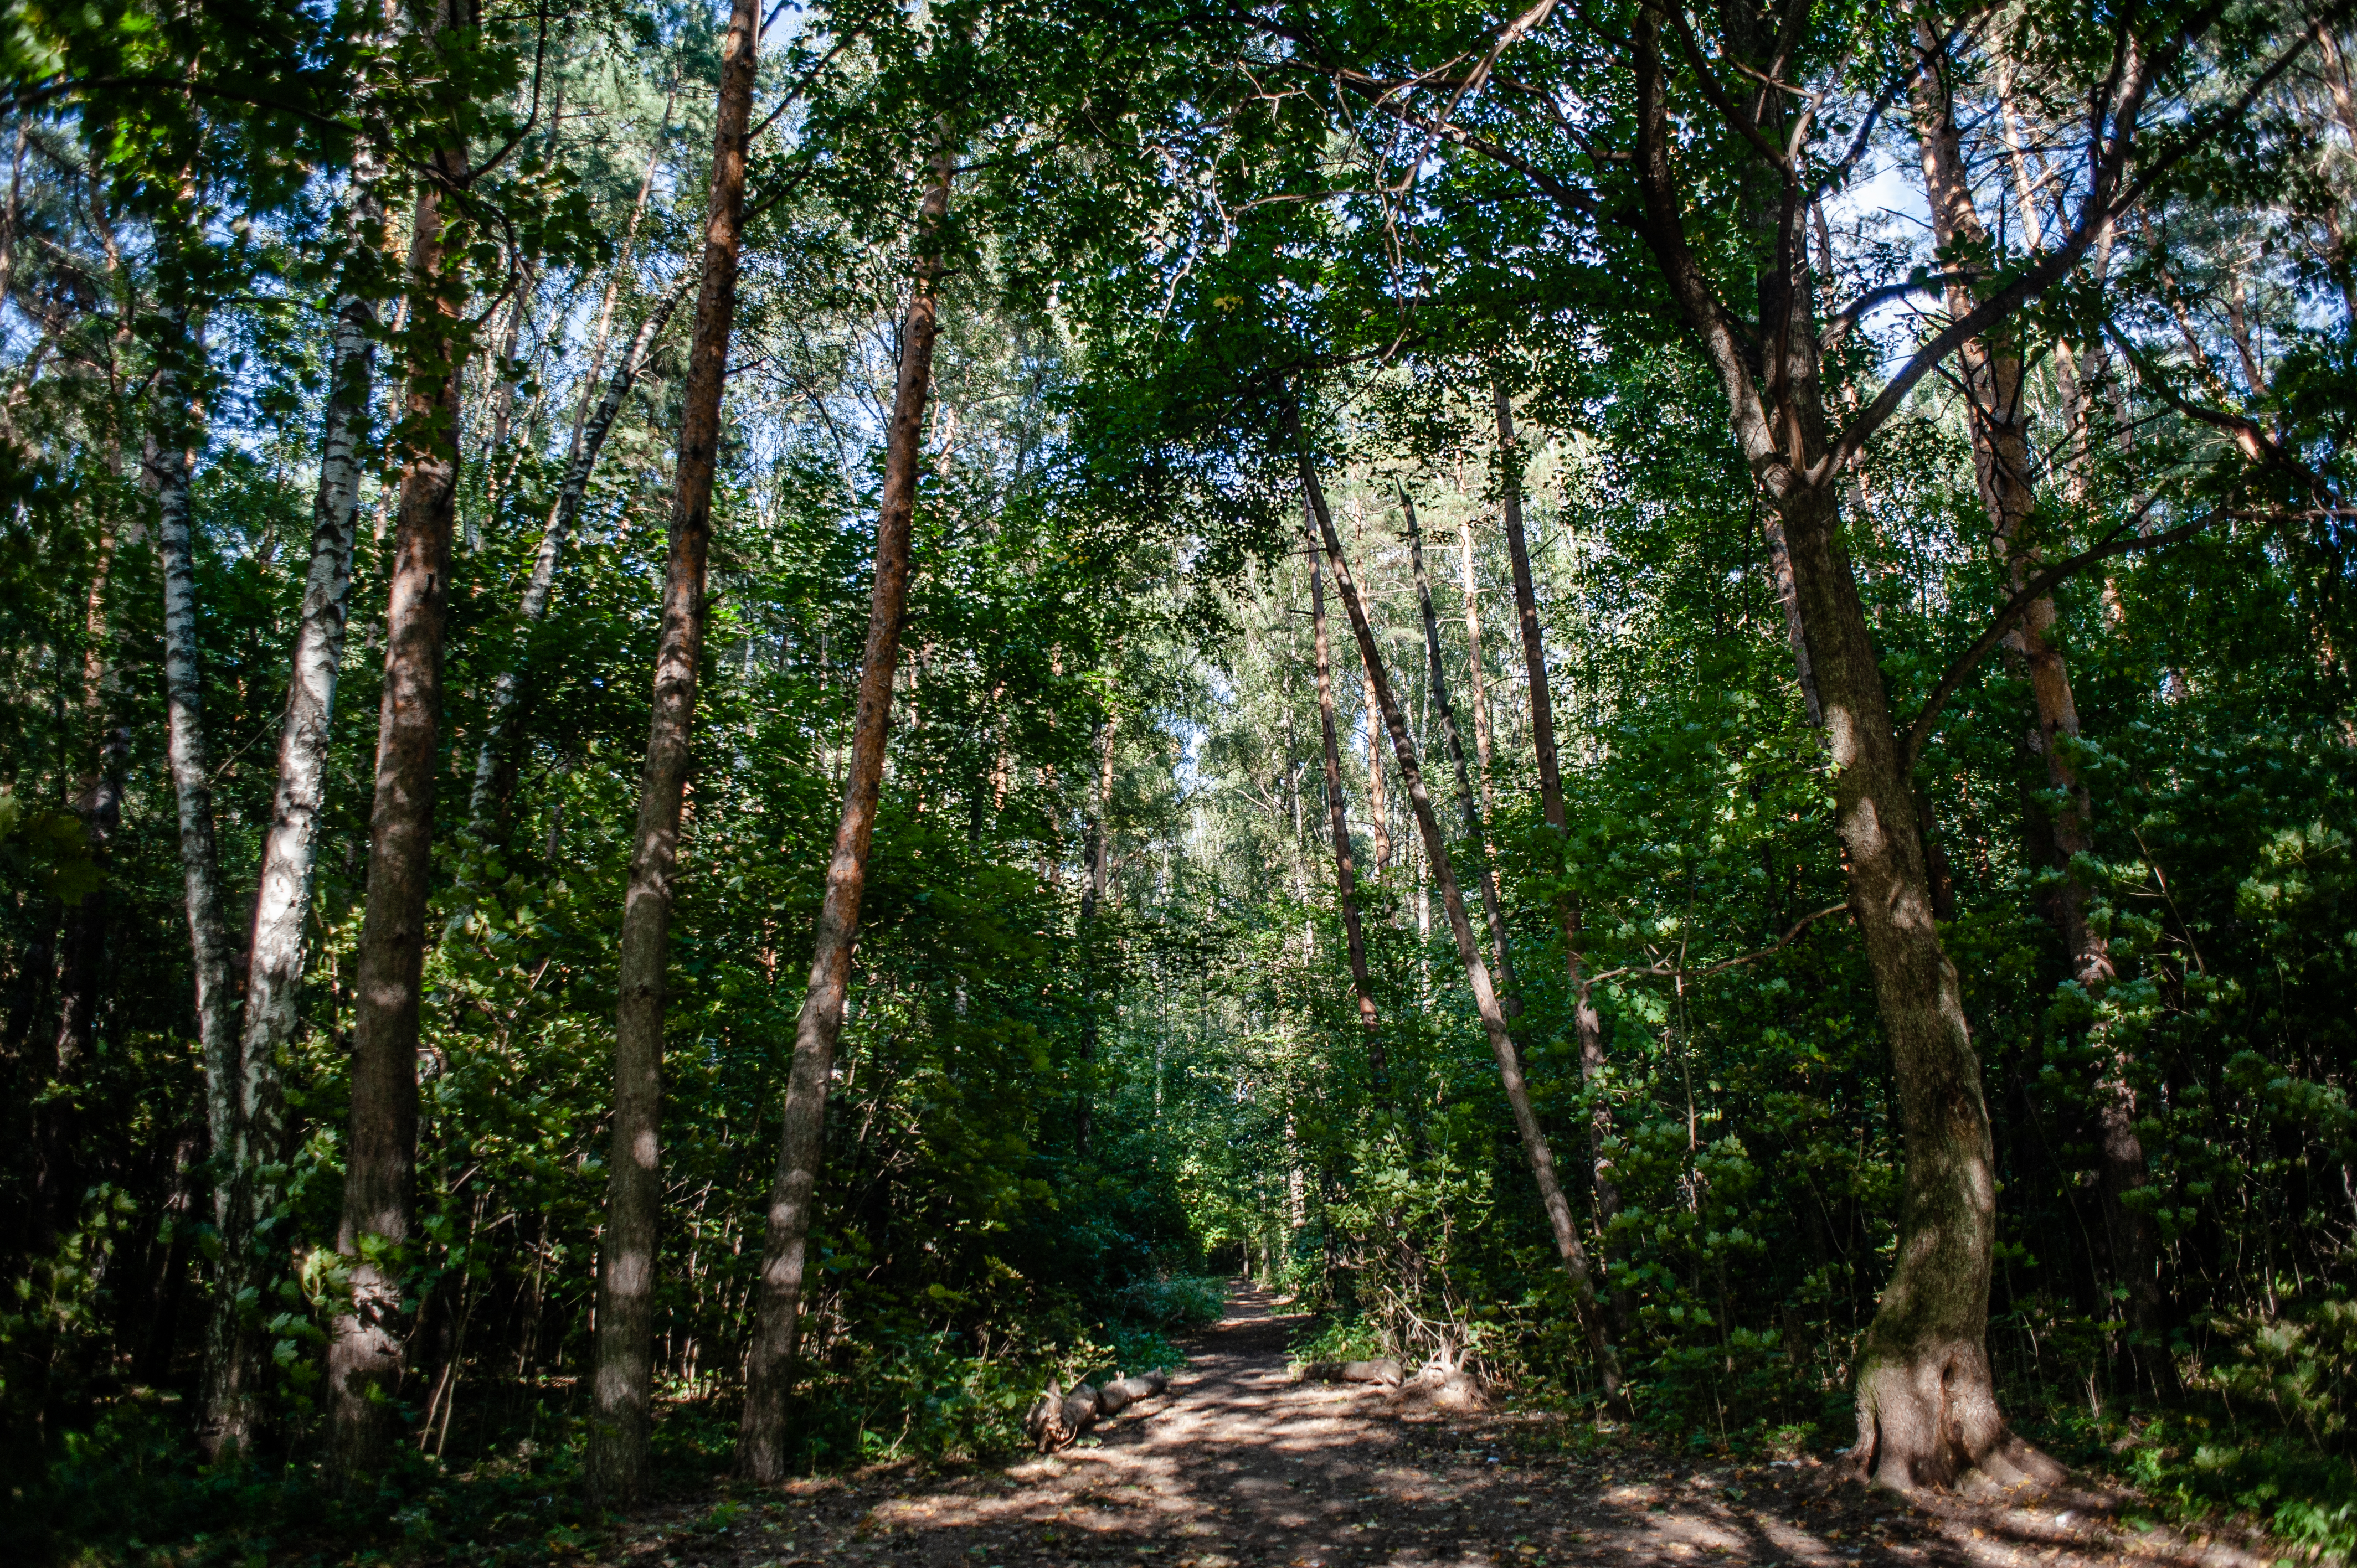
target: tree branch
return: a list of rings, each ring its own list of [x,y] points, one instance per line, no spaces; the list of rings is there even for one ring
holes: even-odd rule
[[[2146,536],[2126,533],[2133,522],[2124,525],[2103,542],[2040,574],[2012,596],[1965,652],[1952,664],[1937,684],[1906,736],[1903,764],[1910,772],[1918,761],[1942,708],[1972,671],[1997,646],[2030,607],[2060,584],[2096,562],[2133,551],[2164,547],[2191,537],[2230,514],[2219,509],[2179,527]]]

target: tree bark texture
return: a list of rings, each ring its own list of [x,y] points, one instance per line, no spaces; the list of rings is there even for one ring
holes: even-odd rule
[[[809,1230],[814,1212],[827,1090],[844,1015],[867,859],[877,808],[910,562],[910,529],[919,473],[923,416],[937,328],[937,290],[954,165],[948,127],[939,126],[931,175],[915,229],[915,273],[904,325],[877,523],[876,572],[842,811],[831,854],[804,1004],[801,1011],[784,1107],[780,1152],[769,1207],[765,1253],[738,1446],[738,1469],[757,1481],[776,1481],[786,1466],[786,1402],[800,1325]]]
[[[653,702],[620,935],[608,1188],[599,1256],[592,1416],[586,1473],[591,1495],[606,1507],[626,1507],[642,1497],[648,1481],[652,1388],[654,1291],[662,1203],[661,1090],[668,940],[683,799],[693,750],[697,681],[707,618],[706,574],[722,399],[737,295],[750,114],[761,12],[756,0],[734,0],[723,48],[700,291],[684,398],[661,628],[653,679]],[[651,338],[643,327],[622,371]]]
[[[1609,1097],[1601,1024],[1585,972],[1577,907],[1566,893],[1554,901],[1566,947],[1566,972],[1583,1088],[1587,1092],[1591,1191],[1596,1223],[1606,1259],[1608,1295],[1615,1332],[1625,1335],[1633,1320],[1634,1300],[1620,1275],[1625,1249],[1614,1235],[1614,1222],[1621,1208],[1612,1153],[1616,1135]],[[1501,473],[1501,506],[1532,714],[1532,735],[1544,822],[1560,844],[1568,840],[1568,822],[1555,735],[1550,682],[1522,509],[1522,462],[1510,397],[1501,383],[1494,389]]]
[[[1482,1024],[1499,1068],[1501,1083],[1576,1304],[1576,1310],[1609,1408],[1625,1415],[1630,1408],[1618,1358],[1608,1337],[1584,1247],[1555,1168],[1551,1147],[1533,1108],[1516,1047],[1471,926],[1422,774],[1413,737],[1386,675],[1374,633],[1351,578],[1296,411],[1286,407],[1286,432],[1295,445],[1303,485],[1370,681],[1383,723],[1389,733],[1400,774]]]
[[[1313,513],[1310,518],[1312,527],[1310,586],[1314,672],[1321,725],[1323,779],[1336,870],[1338,906],[1344,930],[1347,959],[1368,1056],[1371,1077],[1380,1095],[1387,1087],[1387,1069],[1357,897],[1357,880],[1341,780],[1338,725],[1323,581]]]
[[[2035,598],[2006,641],[2014,662],[2027,676],[2038,721],[2024,747],[2043,761],[2046,784],[2061,800],[2051,811],[2033,797],[2026,809],[2042,814],[2054,873],[2046,901],[2072,981],[2099,999],[2115,976],[2106,937],[2089,918],[2090,891],[2076,866],[2093,848],[2092,796],[2071,752],[2082,731],[2066,663],[2055,643],[2056,605],[2050,593]],[[2098,1187],[2109,1268],[2126,1295],[2126,1369],[2142,1386],[2167,1391],[2178,1381],[2166,1347],[2156,1227],[2136,1197],[2149,1177],[2147,1156],[2136,1127],[2136,1097],[2125,1049],[2098,1024],[2093,1041],[2098,1067],[2091,1090],[2097,1118]],[[2038,572],[2036,469],[2027,403],[2028,377],[2017,338],[2009,332],[1994,331],[1961,344],[1957,358],[1969,415],[1977,486],[2013,592],[2019,593]],[[1952,62],[1927,22],[1918,17],[1917,37],[1923,65],[1915,81],[1914,109],[1934,235],[1943,249],[1976,249],[1989,240],[1975,207],[1951,91]],[[1957,275],[1947,285],[1949,310],[1959,316],[1979,302],[1972,279]]]
[[[328,1359],[329,1463],[347,1490],[368,1484],[382,1467],[392,1440],[393,1402],[404,1368],[401,1264],[413,1218],[418,1092],[416,1067],[455,495],[456,450],[466,329],[461,321],[464,245],[449,232],[438,182],[421,182],[414,213],[408,268],[411,305],[403,440],[404,446],[385,627],[386,649],[371,822],[366,898],[354,969],[355,1009],[345,1180],[337,1245],[350,1271],[351,1301],[331,1322]],[[464,146],[447,146],[434,156],[440,179],[463,186],[468,168]],[[428,24],[436,34],[453,23],[446,7]]]
[[[236,1058],[232,1143],[217,1156],[228,1162],[218,1176],[221,1256],[209,1329],[199,1445],[210,1461],[251,1446],[261,1347],[242,1292],[269,1283],[255,1236],[278,1202],[285,1133],[282,1056],[294,1038],[306,953],[304,936],[315,883],[317,825],[324,797],[334,702],[348,620],[362,459],[371,389],[375,311],[371,300],[349,291],[338,302],[310,553],[280,736],[272,815],[263,845],[251,930],[244,1009]],[[371,170],[354,171],[361,192],[352,227],[372,243],[383,225]]]

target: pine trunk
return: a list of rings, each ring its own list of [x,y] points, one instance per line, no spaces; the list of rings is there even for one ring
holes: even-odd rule
[[[1287,432],[1296,446],[1303,483],[1384,725],[1389,733],[1399,771],[1458,949],[1548,1222],[1608,1407],[1625,1415],[1630,1407],[1617,1355],[1608,1338],[1583,1245],[1555,1171],[1551,1148],[1534,1112],[1505,1015],[1473,935],[1465,902],[1448,858],[1406,722],[1387,678],[1372,629],[1354,585],[1295,411],[1286,409]]]
[[[843,1022],[868,853],[877,808],[910,562],[910,530],[920,465],[920,445],[937,328],[937,288],[954,164],[946,125],[939,128],[931,179],[915,230],[916,272],[902,332],[899,376],[888,433],[885,480],[879,502],[875,578],[843,806],[829,864],[804,1003],[801,1011],[784,1107],[780,1151],[768,1211],[766,1246],[738,1446],[738,1469],[754,1481],[772,1482],[783,1476],[786,1460],[786,1404],[802,1311],[808,1234],[815,1207],[827,1088]]]
[[[591,1496],[605,1507],[626,1507],[643,1496],[648,1481],[653,1368],[653,1301],[662,1205],[661,1090],[668,940],[684,790],[693,756],[694,707],[707,615],[706,573],[722,398],[737,297],[750,111],[761,13],[755,0],[735,0],[723,49],[702,275],[683,415],[662,623],[653,677],[653,706],[621,927],[608,1187],[598,1273],[592,1416],[586,1473]],[[621,371],[638,358],[636,342]]]
[[[462,323],[464,239],[447,231],[441,196],[445,182],[463,188],[468,168],[463,146],[436,153],[437,178],[419,184],[408,263],[411,306],[401,475],[385,628],[386,649],[371,822],[366,900],[355,961],[350,1117],[338,1251],[350,1262],[351,1301],[332,1321],[328,1356],[328,1460],[339,1485],[349,1491],[373,1484],[386,1460],[404,1356],[401,1272],[413,1219],[418,1096],[416,1071],[456,479],[455,451],[466,328]],[[436,12],[432,33],[452,26],[446,5]]]

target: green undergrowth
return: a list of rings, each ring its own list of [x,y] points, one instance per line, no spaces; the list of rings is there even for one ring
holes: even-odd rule
[[[177,1400],[124,1400],[61,1441],[48,1465],[10,1477],[0,1516],[0,1561],[89,1568],[203,1568],[442,1560],[492,1565],[537,1563],[595,1545],[610,1524],[584,1500],[580,1485],[584,1425],[576,1388],[551,1387],[535,1405],[509,1404],[463,1442],[467,1459],[445,1461],[404,1444],[371,1493],[340,1498],[329,1491],[306,1442],[292,1455],[218,1470],[199,1464],[188,1437],[188,1414]],[[940,1332],[857,1345],[804,1375],[797,1393],[795,1469],[814,1475],[895,1462],[985,1463],[1007,1459],[1022,1449],[1021,1415],[1049,1377],[1071,1382],[1182,1364],[1174,1338],[1218,1316],[1225,1293],[1218,1279],[1181,1275],[1134,1284],[1120,1295],[1121,1316],[1048,1343]],[[653,1443],[659,1496],[700,1494],[729,1472],[738,1413],[733,1398],[680,1398],[660,1404]]]

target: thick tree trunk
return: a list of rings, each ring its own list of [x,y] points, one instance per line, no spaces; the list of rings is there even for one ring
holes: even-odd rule
[[[1337,878],[1338,907],[1344,929],[1348,962],[1367,1049],[1371,1078],[1379,1095],[1386,1091],[1388,1077],[1358,901],[1356,874],[1341,781],[1339,736],[1323,583],[1324,579],[1312,513],[1310,585],[1315,681],[1321,724],[1323,779]]]
[[[1878,1481],[1902,1487],[1947,1482],[1976,1466],[1996,1474],[2040,1472],[2041,1461],[2010,1436],[1996,1402],[1985,1340],[1995,1222],[1996,1179],[1989,1123],[1955,972],[1941,947],[1910,782],[1890,720],[1879,667],[1838,526],[1837,498],[1830,484],[1776,496],[1791,547],[1808,644],[1823,699],[1835,779],[1836,822],[1892,1063],[1905,1164],[1898,1259],[1864,1344],[1857,1379],[1858,1442],[1853,1460]]]
[[[266,1261],[253,1252],[254,1230],[279,1201],[279,1185],[267,1175],[285,1159],[285,1102],[280,1058],[294,1039],[306,953],[304,935],[315,882],[317,826],[323,801],[334,702],[348,619],[362,457],[371,387],[375,313],[371,301],[347,292],[338,305],[310,555],[280,737],[272,818],[263,846],[252,926],[242,1028],[235,1058],[234,1143],[217,1153],[223,1201],[217,1209],[221,1252],[209,1329],[199,1446],[210,1461],[251,1447],[262,1349],[241,1292],[268,1286]],[[371,169],[354,173],[360,190],[354,231],[373,243],[383,225]]]
[[[1412,499],[1403,487],[1401,495],[1406,521],[1412,566],[1428,653],[1430,691],[1457,778],[1467,839],[1481,856],[1479,871],[1481,900],[1491,938],[1491,950],[1503,991],[1500,1001],[1511,1017],[1520,1012],[1519,989],[1503,917],[1497,872],[1490,852],[1464,745],[1448,691],[1436,608],[1425,562],[1419,525]]]
[[[1087,1154],[1092,1137],[1093,1074],[1099,1035],[1097,982],[1098,978],[1096,919],[1107,886],[1110,830],[1109,812],[1114,768],[1117,713],[1108,705],[1098,736],[1099,767],[1086,844],[1087,875],[1080,905],[1079,936],[1085,983],[1080,1042],[1081,1082],[1075,1110],[1074,1135],[1076,1151]]]
[[[800,1324],[809,1227],[814,1213],[827,1088],[842,1026],[867,859],[877,808],[909,567],[910,527],[919,473],[920,446],[937,327],[937,292],[953,164],[947,126],[939,127],[931,176],[915,230],[916,272],[901,337],[901,357],[888,437],[884,484],[879,501],[875,581],[843,808],[832,851],[805,999],[800,1016],[785,1101],[780,1152],[768,1211],[766,1247],[738,1447],[738,1469],[755,1481],[776,1481],[786,1466],[786,1402]]]
[[[1625,1415],[1630,1408],[1618,1358],[1606,1334],[1604,1317],[1595,1294],[1587,1256],[1555,1171],[1550,1144],[1531,1104],[1517,1050],[1470,926],[1466,905],[1447,853],[1406,721],[1389,683],[1371,623],[1357,593],[1295,412],[1288,406],[1286,431],[1296,446],[1302,480],[1384,725],[1459,954],[1562,1263],[1608,1407]]]
[[[2098,999],[2115,978],[2107,938],[2089,919],[2090,893],[2076,866],[2093,847],[2091,794],[2071,751],[2082,730],[2065,660],[2054,642],[2057,608],[2050,593],[2035,598],[2007,639],[2008,650],[2028,677],[2038,723],[2025,747],[2043,760],[2046,784],[2061,800],[2050,811],[2033,799],[2026,808],[2045,815],[2045,838],[2057,875],[2046,900],[2072,980]],[[2167,1348],[2155,1226],[2135,1197],[2148,1179],[2148,1165],[2136,1125],[2136,1100],[2124,1049],[2098,1026],[2095,1078],[2090,1086],[2098,1122],[2098,1187],[2109,1268],[2124,1292],[2128,1340],[2123,1360],[2133,1380],[2153,1389],[2169,1390],[2178,1382]],[[2018,343],[2008,333],[1967,340],[1958,353],[1969,414],[1977,485],[2014,593],[2021,591],[2039,569],[2034,459],[2027,403],[2027,377]],[[1929,58],[1943,46],[1920,18],[1917,42],[1931,67],[1918,73],[1913,103],[1934,235],[1943,247],[1975,247],[1986,242],[1964,162],[1944,58]],[[1972,282],[1957,278],[1947,288],[1949,309],[1959,314],[1978,303]]]
[[[447,231],[440,181],[421,183],[414,214],[409,264],[411,335],[394,554],[391,575],[365,906],[355,961],[350,1118],[338,1250],[350,1262],[352,1300],[332,1321],[328,1356],[329,1465],[348,1490],[373,1483],[391,1444],[394,1398],[404,1369],[401,1272],[413,1216],[418,1090],[416,1069],[453,521],[461,367],[466,358],[462,323],[464,238]],[[463,146],[436,154],[440,179],[463,186],[468,166]],[[428,27],[436,34],[451,25],[446,1]]]
[[[628,1507],[646,1490],[652,1398],[653,1300],[662,1203],[661,1085],[668,939],[684,789],[693,757],[694,707],[706,621],[706,572],[722,397],[737,296],[749,121],[761,12],[756,0],[735,0],[723,48],[701,285],[683,415],[662,614],[653,679],[653,706],[621,927],[608,1187],[598,1276],[592,1418],[586,1474],[591,1496],[604,1506]]]
[[[1631,40],[1638,122],[1632,164],[1642,197],[1642,233],[1684,318],[1719,374],[1736,441],[1785,536],[1808,663],[1819,695],[1849,888],[1892,1061],[1904,1164],[1897,1260],[1857,1360],[1855,1466],[1899,1487],[1947,1481],[1975,1466],[1999,1477],[2057,1472],[2008,1433],[1996,1402],[1985,1341],[1995,1227],[1996,1182],[1986,1108],[1956,975],[1941,945],[1912,785],[1839,523],[1839,472],[1829,464],[1818,334],[1802,233],[1807,209],[1787,188],[1764,236],[1785,263],[1756,277],[1761,320],[1749,340],[1774,349],[1766,365],[1749,349],[1686,240],[1657,16],[1640,10]],[[1771,94],[1758,101],[1781,117],[1786,103]],[[1761,134],[1781,135],[1780,117]]]
[[[528,629],[544,618],[563,552],[578,520],[591,474],[624,403],[648,360],[652,346],[701,271],[687,271],[650,310],[627,349],[595,411],[576,428],[567,467],[547,521],[519,607],[519,619]],[[501,752],[508,720],[520,693],[524,671],[521,649],[514,660],[495,677],[482,739],[479,746],[469,804],[469,819],[479,827],[498,792]]]
[[[1621,1206],[1611,1150],[1616,1136],[1605,1078],[1607,1064],[1600,1022],[1585,973],[1577,908],[1567,894],[1555,899],[1555,912],[1564,940],[1582,1082],[1589,1099],[1588,1133],[1592,1203],[1608,1268],[1608,1296],[1615,1333],[1625,1335],[1633,1320],[1634,1302],[1620,1272],[1626,1251],[1612,1230]],[[1555,736],[1551,689],[1521,503],[1521,457],[1510,400],[1502,383],[1494,389],[1501,473],[1501,505],[1533,720],[1532,734],[1544,818],[1559,843],[1568,837],[1567,814]]]

